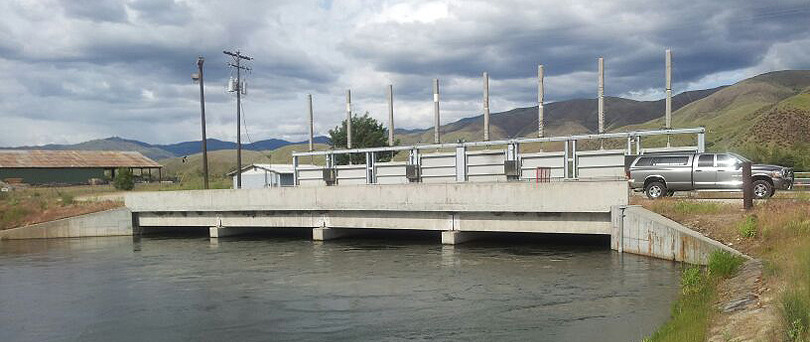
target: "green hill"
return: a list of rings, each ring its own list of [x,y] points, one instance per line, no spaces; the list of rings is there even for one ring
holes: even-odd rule
[[[703,126],[707,131],[707,149],[715,151],[737,151],[759,162],[774,163],[792,166],[805,170],[810,169],[810,70],[771,72],[738,82],[707,97],[689,104],[673,113],[673,128],[682,128]],[[663,117],[638,125],[632,125],[616,129],[618,131],[660,128],[664,126]]]

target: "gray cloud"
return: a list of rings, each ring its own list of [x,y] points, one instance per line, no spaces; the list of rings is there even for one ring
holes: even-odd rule
[[[197,55],[206,56],[206,85],[210,132],[216,138],[234,140],[234,99],[223,90],[230,73],[222,50],[240,49],[254,58],[245,105],[246,118],[253,140],[271,138],[304,139],[305,93],[314,94],[318,132],[324,133],[344,118],[344,89],[352,88],[356,109],[385,120],[385,84],[394,83],[398,127],[410,128],[431,126],[431,78],[442,79],[443,123],[480,112],[481,72],[490,72],[493,111],[533,105],[536,98],[536,64],[545,64],[547,99],[553,101],[596,95],[596,56],[606,57],[607,95],[647,98],[658,96],[663,85],[663,49],[674,49],[676,92],[728,83],[769,70],[810,68],[806,19],[810,14],[810,5],[805,1],[742,2],[733,0],[660,2],[628,0],[607,2],[577,1],[564,2],[519,0],[497,1],[343,1],[201,2],[170,0],[92,1],[50,0],[46,2],[0,2],[0,121],[16,125],[13,133],[0,135],[0,146],[78,141],[115,135],[161,144],[197,138],[198,92],[190,77]]]

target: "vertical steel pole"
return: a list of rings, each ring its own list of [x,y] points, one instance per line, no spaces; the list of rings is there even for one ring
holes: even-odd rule
[[[439,80],[434,78],[433,83],[433,88],[434,110],[434,143],[439,144],[440,142],[440,118],[439,95]]]
[[[346,104],[347,122],[346,126],[347,142],[347,149],[352,149],[352,126],[351,101],[351,91],[350,89],[346,91]],[[349,159],[351,160],[351,155],[349,155]]]
[[[570,151],[569,147],[570,145],[570,141],[566,140],[564,144],[564,163],[563,167],[564,177],[566,179],[570,178],[570,174],[569,176],[570,170],[569,166],[570,158]]]
[[[204,189],[209,189],[209,174],[208,169],[207,146],[206,124],[205,111],[204,83],[203,70],[204,58],[200,56],[197,61],[199,75],[200,91],[201,117],[202,144],[204,185]],[[151,168],[150,170],[150,181],[151,179]]]
[[[309,151],[313,151],[314,149],[314,117],[313,110],[312,95],[308,93],[307,97],[308,101],[308,110],[309,132]]]
[[[604,58],[599,56],[598,61],[598,134],[604,134]],[[603,142],[600,138],[600,149],[604,147]]]
[[[666,92],[665,115],[665,127],[667,130],[671,129],[671,113],[672,107],[671,103],[672,93],[672,77],[671,73],[672,71],[671,50],[667,48],[666,53]],[[667,135],[667,147],[671,147],[670,136],[671,135]]]
[[[599,56],[598,61],[598,118],[598,133],[604,133],[604,58]]]
[[[538,137],[544,137],[544,89],[544,67],[542,64],[538,66]]]
[[[388,101],[389,123],[388,142],[389,146],[394,146],[394,132],[395,128],[394,123],[393,95],[393,86],[389,83],[387,93]]]
[[[490,119],[489,96],[489,77],[487,72],[483,72],[483,112],[484,120],[483,141],[490,141],[489,131],[490,125]]]

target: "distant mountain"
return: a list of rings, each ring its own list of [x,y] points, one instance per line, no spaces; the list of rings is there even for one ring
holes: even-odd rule
[[[810,70],[792,70],[767,73],[727,86],[704,90],[686,92],[673,96],[673,128],[705,126],[707,130],[707,147],[714,150],[729,149],[741,149],[747,146],[776,146],[791,148],[797,144],[810,144]],[[624,131],[638,129],[654,129],[663,127],[664,100],[650,101],[639,101],[616,97],[607,97],[605,101],[606,130],[611,131]],[[575,99],[546,104],[544,108],[546,136],[595,132],[597,128],[597,99]],[[134,150],[156,160],[197,154],[202,150],[198,140],[165,145],[153,145],[138,141],[113,137],[69,145],[24,146],[16,149]],[[537,106],[491,114],[491,139],[534,136],[537,129]],[[469,141],[481,140],[483,115],[476,115],[441,126],[442,141],[448,142],[463,139]],[[433,138],[432,128],[424,129],[395,130],[397,137],[403,145],[432,142]],[[242,145],[245,151],[268,151],[306,142],[291,142],[275,138]],[[213,139],[208,139],[208,151],[231,150],[236,148],[235,143]],[[320,135],[314,141],[319,144],[329,144],[329,138]]]
[[[202,149],[201,141],[190,141],[165,145],[152,145],[141,141],[125,139],[118,137],[112,137],[104,139],[98,139],[71,145],[53,144],[38,146],[28,146],[12,147],[7,149],[33,149],[56,150],[103,150],[126,151],[137,151],[152,159],[157,160],[201,153]],[[291,144],[304,144],[308,142],[293,142],[277,139],[269,139],[243,145],[243,150],[260,151],[274,150]],[[236,150],[236,143],[207,138],[207,147],[209,151],[230,150]],[[324,136],[314,137],[315,144],[328,144],[330,140]]]
[[[550,136],[583,133],[596,133],[598,126],[596,99],[576,99],[545,104],[544,109],[545,135]],[[638,124],[663,116],[665,108],[665,100],[649,101],[639,101],[616,97],[605,97],[605,129],[609,130],[632,124]],[[490,134],[493,139],[533,136],[537,131],[537,106],[525,108],[518,108],[504,112],[491,114],[490,127]],[[478,115],[440,126],[444,142],[460,139],[471,141],[481,139],[483,128],[483,115]],[[692,102],[706,97],[719,91],[725,87],[718,87],[711,89],[685,92],[672,97],[672,106],[674,111]],[[402,133],[401,141],[406,144],[433,141],[433,127],[422,130],[397,131]]]
[[[55,150],[98,150],[121,151],[137,151],[150,158],[155,160],[176,156],[170,152],[155,146],[135,140],[124,139],[119,137],[111,137],[109,138],[92,140],[76,144],[67,145],[59,144],[51,144],[39,146],[28,146],[12,147],[7,149],[32,149]]]

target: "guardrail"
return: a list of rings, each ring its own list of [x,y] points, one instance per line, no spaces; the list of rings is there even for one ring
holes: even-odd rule
[[[794,188],[810,188],[810,172],[795,172],[794,175]]]
[[[367,148],[302,152],[293,152],[294,179],[295,185],[306,186],[353,184],[401,184],[413,182],[436,183],[467,182],[535,181],[537,168],[549,169],[548,180],[594,179],[598,178],[615,179],[625,177],[625,156],[646,153],[689,150],[703,152],[705,148],[705,128],[700,128],[678,129],[579,135],[539,138],[525,138],[505,140]],[[697,144],[693,146],[658,148],[643,148],[641,138],[670,135],[697,135]],[[577,141],[626,139],[626,149],[577,150]],[[564,142],[564,149],[560,152],[542,152],[520,153],[521,144]],[[365,154],[365,164],[337,165],[335,156],[343,154]],[[408,160],[404,162],[377,162],[377,154],[408,152]],[[306,156],[324,156],[327,162],[324,167],[299,165],[299,159]],[[470,150],[476,147],[485,147],[485,150]]]

